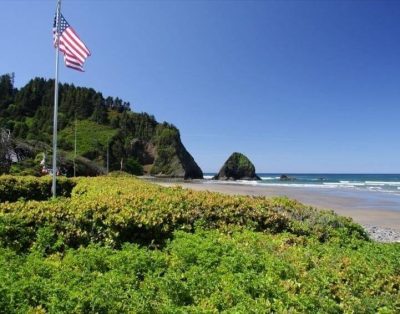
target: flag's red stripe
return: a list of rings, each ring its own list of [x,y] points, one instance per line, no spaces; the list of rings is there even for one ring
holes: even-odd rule
[[[67,32],[72,34],[70,35],[72,36],[75,43],[80,46],[80,48],[84,51],[87,56],[90,56],[91,54],[89,50],[79,37],[75,31],[72,27],[70,27],[65,31],[69,31]]]
[[[65,57],[68,57],[69,60],[75,60],[73,61],[83,66],[84,62],[83,62],[80,60],[66,48],[64,46],[60,46],[60,51],[63,52]]]
[[[69,60],[68,59],[67,57],[65,61],[69,63],[67,64],[70,64],[78,67],[82,67],[82,65],[73,61]]]
[[[65,61],[66,64],[72,66],[79,68],[82,68],[82,65],[79,64],[69,60],[66,58]]]
[[[79,60],[74,57],[70,57],[72,56],[65,54],[67,55],[65,55],[67,59],[75,63],[81,65],[79,66],[83,66],[85,64],[79,61]]]
[[[79,60],[77,60],[74,58],[72,58],[67,55],[65,55],[65,60],[66,60],[82,67],[83,67],[83,63],[79,62]]]
[[[71,50],[65,49],[67,50],[63,53],[66,55],[70,58],[76,60],[76,62],[83,65],[85,63],[83,62],[79,59],[71,52],[69,51]]]
[[[60,46],[64,46],[64,51],[68,51],[72,54],[74,55],[82,61],[80,62],[84,62],[85,61],[85,57],[80,55],[79,53],[75,51],[73,46],[69,44],[68,40],[67,39],[65,35],[64,37],[64,33],[63,33],[60,38]]]
[[[82,68],[73,66],[66,64],[67,67],[77,70],[81,72],[85,72],[84,71]]]
[[[73,34],[71,36],[71,32],[70,32],[67,30],[69,29],[65,30],[63,34],[64,36],[77,53],[79,53],[83,58],[87,58],[88,56],[87,54],[75,40]]]
[[[83,63],[72,54],[68,52],[68,50],[67,49],[64,53],[64,61],[66,66],[79,71],[84,72],[83,67]]]
[[[78,52],[76,50],[72,44],[70,42],[67,37],[67,36],[64,35],[64,32],[61,36],[60,40],[68,50],[72,53],[83,62],[85,61],[85,56],[82,55]]]
[[[69,61],[67,57],[65,55],[64,57],[65,65],[71,68],[73,68],[79,70],[83,72],[83,67],[81,65],[74,62]]]

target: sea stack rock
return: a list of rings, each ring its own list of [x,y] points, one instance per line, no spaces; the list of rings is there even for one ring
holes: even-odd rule
[[[293,181],[297,179],[293,177],[291,177],[287,176],[289,175],[283,174],[280,176],[280,180],[283,181]]]
[[[217,175],[212,179],[219,180],[262,180],[255,174],[255,168],[252,162],[244,155],[235,151],[227,160],[222,167]]]

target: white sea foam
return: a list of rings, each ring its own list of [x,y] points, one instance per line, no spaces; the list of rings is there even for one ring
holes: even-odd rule
[[[206,181],[203,183],[212,184],[220,184],[237,185],[254,185],[252,186],[258,185],[258,181],[254,181],[242,180],[233,181],[227,180],[229,181],[221,180],[211,180],[211,179]]]
[[[329,186],[325,186],[318,184],[275,184],[275,186],[279,186],[296,187],[305,187],[322,188],[329,188]]]
[[[236,180],[238,181],[234,181],[240,184],[251,185],[258,185],[258,181],[244,180]]]
[[[356,188],[354,187],[359,186],[358,184],[348,183],[330,183],[326,182],[322,184],[324,185],[323,186],[333,187],[340,188]]]
[[[380,186],[383,185],[396,186],[400,186],[400,182],[392,181],[365,181],[366,185],[376,185]]]
[[[340,184],[343,185],[359,186],[365,186],[365,182],[357,181],[340,181]]]
[[[228,181],[210,180],[213,176],[205,176],[205,183],[210,184],[217,184],[240,185],[266,187],[275,187],[298,188],[309,188],[324,189],[328,190],[333,189],[368,191],[372,193],[392,193],[399,195],[400,186],[400,182],[380,181],[358,181],[342,180],[338,182],[305,183],[296,182],[277,182],[271,181],[280,177],[262,177],[263,181],[250,181],[246,180]]]
[[[369,186],[371,187],[367,187],[367,189],[372,190],[382,190],[382,187],[376,186]]]
[[[320,184],[309,184],[291,183],[271,183],[267,184],[264,184],[264,186],[284,187],[300,187],[305,188],[309,187],[316,188],[330,188],[330,186],[324,186]]]
[[[270,180],[276,180],[280,178],[281,177],[260,177],[261,179],[265,181]]]
[[[383,189],[379,191],[378,192],[393,194],[398,195],[399,195],[399,192],[395,190],[387,190]]]
[[[213,176],[211,175],[204,175],[203,178],[207,180],[209,180],[213,178]]]

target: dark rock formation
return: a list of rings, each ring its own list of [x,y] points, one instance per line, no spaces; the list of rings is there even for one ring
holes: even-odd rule
[[[283,174],[280,176],[280,180],[283,181],[292,181],[296,180],[296,178],[288,176],[288,175]]]
[[[95,162],[91,160],[81,156],[77,156],[75,163],[76,171],[75,176],[87,176],[91,177],[95,176],[104,175],[106,174],[106,168],[98,166]],[[62,175],[64,175],[71,178],[74,174],[74,161],[63,153],[59,153],[57,160],[57,167],[60,171]],[[51,168],[51,164],[49,164],[49,169]]]
[[[129,155],[136,158],[141,165],[149,165],[154,163],[155,155],[155,148],[153,144],[144,140],[137,138],[136,138],[131,141],[130,146],[130,151],[127,151]]]
[[[235,152],[230,156],[224,164],[219,172],[213,179],[218,180],[262,180],[255,174],[255,168],[251,161],[244,155],[240,153]]]
[[[9,130],[4,129],[0,129],[0,174],[4,173],[8,173],[12,164],[15,163],[21,162],[27,159],[31,159],[35,157],[35,149],[30,145],[26,142],[20,140],[16,140],[11,134]]]
[[[203,172],[181,142],[179,131],[175,127],[159,125],[155,138],[153,150],[154,156],[154,163],[151,168],[150,173],[157,176],[175,177],[187,179],[203,179]]]
[[[10,133],[9,131],[4,129],[0,129],[0,174],[2,173],[6,173],[8,172],[12,162],[12,157],[14,153],[14,144],[11,138]]]

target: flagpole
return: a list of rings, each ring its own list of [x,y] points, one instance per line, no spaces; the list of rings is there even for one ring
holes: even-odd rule
[[[75,114],[75,122],[74,139],[74,155],[73,166],[74,166],[73,173],[74,178],[76,175],[76,164],[77,148],[77,125],[76,112]]]
[[[55,81],[54,104],[53,128],[53,158],[52,181],[52,193],[54,199],[56,196],[56,187],[57,165],[57,129],[58,107],[58,93],[59,57],[59,36],[60,26],[59,19],[60,21],[61,0],[57,1],[56,25],[57,31],[56,29],[57,34],[56,39],[56,60]]]
[[[109,173],[109,136],[107,139],[107,153],[106,158],[107,156],[106,160],[107,158],[107,167],[106,165],[107,169],[106,167],[107,171],[107,176]]]

